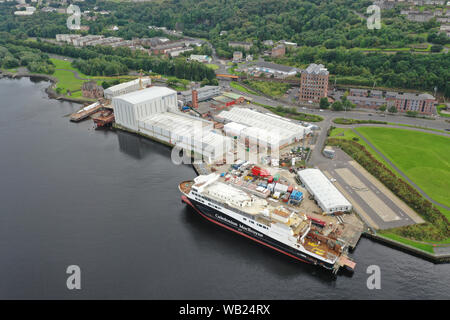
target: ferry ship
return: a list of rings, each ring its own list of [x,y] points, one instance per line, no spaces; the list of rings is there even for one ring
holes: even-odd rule
[[[200,175],[192,181],[185,181],[179,184],[179,189],[182,194],[182,201],[193,208],[196,212],[209,221],[284,254],[294,259],[307,263],[320,266],[337,273],[340,267],[344,267],[348,270],[353,271],[355,266],[354,262],[348,258],[346,244],[330,236],[332,228],[321,220],[309,217],[299,212],[295,206],[269,197],[270,191],[267,189],[239,181],[221,176],[215,172],[208,175]]]

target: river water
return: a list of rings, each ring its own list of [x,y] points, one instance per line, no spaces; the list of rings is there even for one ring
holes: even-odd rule
[[[69,122],[68,115],[78,109],[80,105],[48,99],[44,91],[49,82],[35,82],[25,78],[18,80],[0,78],[0,299],[89,299],[93,298],[116,299],[346,299],[450,298],[450,264],[437,265],[363,238],[351,256],[358,262],[354,276],[340,275],[334,280],[327,271],[297,262],[208,222],[181,203],[177,185],[181,180],[194,178],[195,174],[191,166],[171,164],[169,147],[122,132],[94,131],[91,120],[78,124]],[[70,264],[81,267],[81,290],[68,290],[66,269]],[[368,290],[366,283],[368,276],[366,270],[369,265],[378,265],[381,271],[381,290]]]

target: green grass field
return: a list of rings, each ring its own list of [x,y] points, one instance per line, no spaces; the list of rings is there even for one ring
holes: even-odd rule
[[[263,93],[266,95],[276,98],[283,96],[286,92],[291,86],[291,85],[283,83],[270,82],[258,81],[253,81],[249,80],[250,81],[246,82],[250,87]]]
[[[402,237],[390,232],[384,231],[379,231],[378,234],[386,238],[411,246],[430,253],[434,253],[433,246],[434,245],[422,243],[409,239]]]
[[[215,64],[206,64],[206,66],[214,70],[220,69],[219,68],[219,66]]]
[[[349,140],[352,140],[364,146],[376,159],[382,163],[387,167],[390,168],[389,164],[363,140],[351,129],[349,128],[334,128],[330,133],[330,138],[337,138]],[[353,140],[355,138],[359,139],[357,141]],[[397,172],[393,170],[391,170],[395,173]]]
[[[66,71],[71,70],[77,72],[80,78],[87,79],[91,79],[96,81],[100,85],[105,80],[120,78],[130,79],[131,80],[137,78],[132,76],[108,77],[102,77],[88,76],[84,74],[80,71],[72,66],[70,61],[63,60],[59,59],[51,58],[52,63],[55,65],[55,69],[67,69],[65,70],[57,70],[51,75],[58,79],[58,82],[56,88],[60,88],[62,94],[66,95],[68,89],[72,92],[71,97],[78,98],[82,98],[82,92],[80,91],[83,84],[86,80],[77,79],[72,71]]]
[[[67,90],[69,90],[73,92],[76,91],[72,96],[75,97],[81,97],[81,92],[76,90],[80,90],[82,86],[84,81],[76,78],[72,72],[63,70],[56,70],[52,75],[58,79],[57,88],[61,89],[62,94],[66,94]],[[55,69],[65,69],[70,70],[77,71],[81,78],[91,78],[83,74],[75,68],[71,66],[71,62],[69,61],[51,58],[52,63],[55,65]]]
[[[435,200],[445,205],[450,206],[450,137],[446,137],[428,133],[392,128],[366,127],[361,127],[356,130],[362,134],[376,147],[413,181],[431,197]]]
[[[230,81],[230,86],[242,92],[256,95],[261,95],[256,92],[251,90],[250,90],[238,83],[232,81],[231,83]]]

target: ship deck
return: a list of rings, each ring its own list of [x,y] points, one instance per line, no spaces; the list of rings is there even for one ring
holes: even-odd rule
[[[190,191],[192,186],[194,185],[194,181],[184,181],[179,184],[179,189],[182,193],[188,195]]]

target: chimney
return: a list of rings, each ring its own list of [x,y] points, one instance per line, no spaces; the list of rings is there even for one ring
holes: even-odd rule
[[[198,107],[198,91],[196,90],[192,90],[192,107],[197,109]]]

